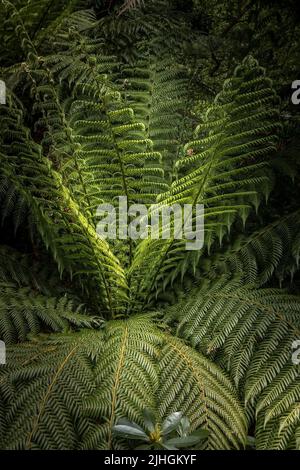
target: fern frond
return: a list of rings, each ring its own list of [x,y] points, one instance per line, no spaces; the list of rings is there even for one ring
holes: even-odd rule
[[[133,110],[122,103],[118,94],[107,94],[103,99],[101,104],[97,103],[93,97],[88,95],[83,99],[74,100],[69,111],[72,116],[71,125],[74,129],[74,138],[81,146],[79,156],[83,159],[93,175],[95,185],[98,189],[99,200],[112,203],[119,196],[126,196],[129,205],[139,202],[148,204],[155,201],[155,195],[168,186],[162,181],[163,173],[160,163],[161,156],[158,152],[153,150],[153,142],[146,136],[144,123],[136,121]],[[156,163],[155,166],[146,166],[149,160]]]
[[[55,332],[65,330],[71,325],[82,327],[91,325],[90,319],[85,315],[80,313],[82,309],[79,305],[76,309],[73,305],[72,301],[65,296],[58,298],[48,297],[37,293],[28,288],[17,288],[15,284],[0,283],[0,338],[7,344],[13,343],[26,340],[29,333],[36,334],[42,331],[49,330]]]
[[[110,427],[117,418],[126,417],[142,424],[142,406],[156,409],[156,400],[158,405],[158,413],[161,420],[173,411],[180,409],[188,416],[194,428],[205,426],[212,433],[207,447],[217,449],[225,449],[231,446],[240,447],[244,442],[246,434],[246,422],[232,386],[229,381],[220,370],[206,359],[183,344],[180,340],[161,334],[149,325],[142,326],[141,320],[136,321],[133,317],[125,326],[123,321],[118,324],[114,323],[109,345],[109,349],[99,363],[99,388],[101,383],[106,384],[103,388],[88,405],[89,415],[95,419],[103,418],[109,412],[108,418],[103,423],[103,429],[97,429],[89,437],[89,445],[93,448],[99,448],[98,442],[104,440],[107,432],[110,446],[111,433]],[[143,352],[137,353],[136,348],[140,348],[139,341],[147,341],[147,347]],[[153,361],[156,361],[159,353],[158,371],[153,368]],[[128,389],[125,402],[122,398],[126,396],[122,392],[124,387]],[[146,358],[152,352],[152,361]],[[156,399],[153,392],[157,387],[157,394]],[[154,340],[157,344],[155,349],[152,345]],[[113,393],[108,393],[107,386]],[[135,372],[130,368],[134,366]],[[115,357],[117,362],[111,359]]]
[[[201,427],[209,431],[207,449],[221,449],[240,448],[245,445],[245,441],[247,434],[247,427],[246,420],[238,400],[236,392],[230,381],[221,370],[209,360],[184,344],[181,340],[175,337],[168,336],[160,355],[160,377],[161,385],[158,395],[159,410],[162,416],[167,416],[171,411],[181,410],[189,418],[193,428]]]
[[[168,410],[184,409],[194,428],[201,422],[210,432],[209,448],[217,449],[238,448],[244,444],[246,436],[246,420],[238,403],[234,388],[222,371],[208,360],[186,346],[178,339],[170,337],[161,331],[150,316],[132,317],[128,320],[107,322],[101,331],[81,331],[77,333],[39,337],[30,343],[9,347],[7,353],[7,367],[0,370],[0,410],[4,409],[2,420],[4,424],[0,447],[6,449],[113,449],[124,449],[124,443],[113,436],[112,429],[117,420],[125,417],[142,424],[145,407],[158,411],[158,419],[162,422]],[[174,368],[174,363],[178,364],[180,368]],[[179,391],[181,382],[184,387]]]
[[[154,392],[158,385],[158,373],[156,364],[159,351],[158,347],[162,340],[160,331],[146,318],[139,317],[128,320],[108,323],[105,329],[105,342],[95,369],[95,377],[96,389],[95,394],[88,399],[84,406],[85,413],[96,423],[87,431],[82,445],[83,449],[102,449],[118,448],[120,445],[113,435],[112,428],[118,419],[126,417],[136,422],[142,423],[144,408],[155,408],[155,397]]]
[[[66,270],[72,275],[78,276],[80,283],[87,290],[98,291],[99,301],[104,308],[112,313],[118,307],[114,304],[119,297],[122,304],[126,298],[126,283],[123,271],[118,261],[111,252],[107,243],[99,238],[93,228],[81,213],[66,187],[62,184],[61,176],[53,170],[50,161],[41,155],[41,148],[31,140],[29,132],[22,123],[22,112],[18,111],[11,102],[9,108],[6,107],[2,122],[2,126],[4,130],[0,158],[5,176],[11,181],[26,200],[45,245],[50,248],[61,272]],[[9,122],[10,128],[6,127]]]
[[[274,276],[281,283],[284,278],[288,275],[292,276],[298,268],[299,264],[300,247],[299,243],[300,221],[300,213],[297,211],[279,219],[271,224],[249,236],[241,236],[230,246],[224,252],[203,259],[201,263],[201,271],[207,273],[208,277],[212,279],[220,277],[220,275],[232,273],[236,274],[243,279],[243,282],[248,285],[262,286]]]
[[[68,189],[77,202],[86,218],[91,222],[90,208],[92,205],[92,198],[91,193],[94,188],[89,188],[89,183],[91,176],[87,171],[82,162],[77,156],[78,147],[72,138],[72,129],[69,127],[61,96],[62,91],[55,81],[52,73],[43,57],[40,57],[34,43],[31,39],[23,23],[19,12],[10,4],[20,43],[27,61],[8,74],[8,80],[13,82],[15,88],[20,85],[20,81],[24,80],[32,98],[34,98],[34,103],[32,107],[32,112],[37,121],[34,127],[34,133],[42,134],[39,140],[43,147],[44,153],[55,164],[57,169],[68,166],[68,172],[71,176],[71,182],[66,177],[66,171],[61,171],[64,184],[68,185]]]
[[[20,195],[15,188],[8,179],[0,174],[0,197],[1,219],[2,225],[9,216],[11,216],[14,226],[15,234],[21,225],[26,219],[28,215],[28,208],[24,199]]]
[[[1,56],[1,60],[5,58],[6,63],[11,63],[13,58],[22,58],[17,30],[20,21],[28,33],[30,38],[37,46],[43,41],[46,36],[54,32],[68,15],[81,3],[80,0],[35,0],[11,2],[5,0],[1,0],[0,7],[1,18],[4,20],[3,29],[4,35],[1,31],[1,49],[4,53]]]
[[[136,118],[144,123],[147,137],[153,141],[154,150],[161,152],[166,176],[171,182],[175,163],[179,156],[180,148],[192,135],[194,124],[191,114],[191,93],[189,89],[187,75],[184,69],[175,63],[174,59],[158,57],[156,52],[151,52],[151,45],[147,44],[147,50],[140,53],[141,57],[132,64],[123,66],[120,80],[121,92],[124,88],[123,94],[127,103],[134,110]]]
[[[189,43],[196,39],[196,35],[191,28],[184,20],[180,12],[174,15],[173,2],[168,0],[157,0],[153,1],[147,0],[147,9],[139,8],[126,11],[126,14],[118,15],[113,14],[105,16],[99,19],[93,30],[94,34],[105,41],[108,51],[117,55],[122,63],[130,64],[137,60],[140,56],[139,46],[142,40],[148,47],[150,43],[154,47],[156,52],[160,52],[162,56],[178,56],[183,54],[184,45],[187,46],[187,38],[189,38]]]
[[[252,289],[245,287],[239,279],[228,281],[226,277],[212,283],[204,283],[200,289],[190,294],[190,300],[180,307],[172,308],[173,315],[179,319],[178,333],[185,338],[196,348],[207,354],[212,355],[215,361],[228,371],[243,397],[248,415],[253,420],[257,417],[257,447],[264,446],[265,439],[274,439],[274,445],[279,448],[286,448],[288,440],[284,434],[285,425],[283,424],[290,414],[293,426],[288,427],[289,439],[300,424],[300,416],[294,411],[300,399],[299,366],[292,363],[293,342],[300,337],[300,298],[276,289]],[[276,435],[272,435],[276,427]]]
[[[19,252],[8,246],[0,246],[0,282],[14,283],[19,287],[28,287],[47,296],[58,296],[67,293],[74,298],[74,294],[71,294],[71,290],[65,279],[60,276],[55,263],[51,258],[41,253],[37,256],[33,253],[28,253],[24,254]]]
[[[0,431],[1,439],[0,448],[13,450],[28,449],[42,449],[46,450],[61,449],[76,449],[80,440],[90,424],[88,418],[84,417],[81,412],[82,404],[95,388],[92,366],[91,344],[94,344],[95,352],[101,349],[101,332],[86,331],[75,334],[65,334],[18,345],[7,348],[7,366],[0,370],[0,409],[5,408],[5,413],[2,419],[4,425]]]
[[[62,28],[53,40],[53,54],[45,56],[45,60],[54,76],[58,78],[60,82],[66,82],[70,86],[77,84],[88,85],[90,90],[93,87],[95,95],[99,95],[99,90],[101,95],[105,87],[109,90],[114,89],[115,85],[107,80],[119,69],[119,65],[116,55],[107,55],[107,49],[103,38],[95,38],[78,31],[78,28],[68,26],[65,30]]]
[[[250,56],[236,70],[233,78],[226,81],[222,91],[217,97],[213,106],[208,109],[203,124],[198,126],[197,133],[202,137],[186,145],[186,151],[192,150],[192,154],[178,161],[178,166],[182,168],[189,166],[195,167],[190,172],[173,183],[170,190],[159,197],[159,207],[188,203],[195,208],[196,204],[203,204],[205,209],[204,220],[204,242],[208,252],[217,238],[221,244],[224,237],[238,216],[245,222],[252,207],[257,209],[262,195],[268,196],[270,189],[270,181],[266,172],[266,158],[276,150],[278,123],[278,110],[273,106],[277,101],[276,94],[269,79],[265,76],[265,72]],[[193,251],[187,254],[184,241],[169,240],[145,240],[140,243],[132,266],[132,280],[138,284],[138,296],[144,296],[144,306],[151,301],[153,294],[158,294],[179,275],[183,277],[189,265],[196,267],[203,250]]]

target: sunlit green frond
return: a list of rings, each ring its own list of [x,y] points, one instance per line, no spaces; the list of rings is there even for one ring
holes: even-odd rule
[[[166,172],[166,176],[171,182],[174,170],[174,165],[180,154],[181,147],[191,137],[194,124],[191,113],[191,93],[188,86],[188,80],[186,70],[175,63],[173,58],[161,58],[148,50],[140,53],[141,57],[131,65],[125,65],[122,69],[120,81],[121,90],[127,103],[134,110],[136,118],[144,123],[147,137],[153,141],[154,150],[161,152],[163,160],[163,165]],[[151,44],[147,47],[151,50]]]
[[[119,94],[107,94],[100,103],[88,95],[73,102],[70,109],[70,114],[72,115],[71,124],[74,130],[74,140],[82,146],[78,151],[79,157],[83,159],[87,167],[93,175],[94,182],[99,201],[114,203],[119,196],[126,196],[129,204],[140,202],[148,204],[155,201],[155,195],[168,186],[162,181],[163,173],[160,163],[161,155],[153,149],[153,143],[146,135],[145,126],[142,122],[136,121],[133,110],[121,101]],[[154,161],[156,165],[147,167],[147,160]]]
[[[189,172],[173,183],[170,190],[158,198],[159,208],[176,204],[191,204],[193,208],[193,219],[196,220],[195,212],[196,204],[203,204],[204,208],[204,247],[209,251],[217,239],[221,245],[224,236],[229,232],[232,225],[238,217],[245,222],[252,207],[258,208],[262,195],[268,196],[270,189],[270,180],[266,172],[267,158],[275,151],[278,138],[278,111],[276,107],[277,98],[271,82],[265,75],[265,71],[249,56],[235,71],[233,78],[226,81],[222,91],[216,98],[214,105],[208,109],[196,132],[199,138],[186,146],[187,155],[177,162],[180,168],[190,168]],[[158,294],[179,275],[183,276],[189,266],[196,267],[203,250],[196,249],[187,253],[184,240],[176,240],[178,233],[174,230],[173,237],[168,240],[146,240],[140,243],[132,267],[132,277],[138,288],[137,297],[141,295],[149,302],[154,294]]]
[[[98,292],[99,301],[105,310],[112,312],[117,308],[118,298],[121,305],[126,297],[126,281],[121,267],[118,261],[111,252],[107,243],[99,238],[93,228],[79,210],[77,204],[73,201],[67,188],[63,185],[61,177],[53,168],[50,161],[41,154],[41,148],[31,140],[29,132],[22,122],[22,112],[14,107],[13,101],[10,106],[3,109],[1,120],[2,124],[1,163],[1,170],[4,174],[15,186],[26,201],[45,244],[51,251],[61,272],[65,270],[78,278],[83,288]],[[112,290],[115,294],[112,299]]]

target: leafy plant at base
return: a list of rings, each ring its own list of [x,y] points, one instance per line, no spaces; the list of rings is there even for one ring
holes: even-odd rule
[[[193,434],[189,434],[190,428],[190,424],[188,418],[184,417],[181,412],[174,412],[165,419],[161,426],[155,421],[155,417],[150,410],[144,409],[144,424],[143,428],[137,424],[124,419],[119,420],[113,429],[115,434],[128,439],[145,442],[145,444],[136,447],[137,450],[156,449],[178,450],[178,448],[192,447],[198,444],[207,437],[209,431],[200,430],[196,430]]]

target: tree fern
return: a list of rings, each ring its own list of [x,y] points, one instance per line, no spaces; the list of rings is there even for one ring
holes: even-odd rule
[[[95,3],[95,9],[75,11],[88,6],[82,1],[19,0],[13,3],[3,0],[0,5],[6,32],[0,35],[1,75],[7,90],[6,104],[0,106],[0,211],[5,230],[0,248],[0,337],[7,345],[7,364],[0,367],[0,449],[128,449],[128,442],[113,430],[121,418],[142,426],[146,409],[154,418],[158,431],[171,412],[186,416],[193,432],[200,427],[208,431],[204,449],[244,449],[248,434],[255,437],[256,449],[300,449],[299,366],[292,361],[293,348],[300,336],[299,297],[295,296],[299,280],[299,212],[288,197],[298,189],[297,164],[290,165],[289,144],[295,154],[296,117],[286,101],[280,105],[275,89],[282,93],[278,80],[274,84],[251,54],[235,68],[238,55],[229,48],[221,62],[220,32],[226,24],[223,49],[229,45],[227,33],[232,26],[224,4],[216,17],[221,24],[209,24],[218,6],[202,2],[197,19],[193,16],[198,3],[147,0],[144,8],[131,8],[143,2],[119,2],[105,14],[103,1]],[[186,240],[168,239],[134,241],[101,239],[96,232],[98,204],[117,204],[119,195],[127,197],[127,204],[143,203],[153,211],[175,204],[204,204],[204,244],[202,250],[186,251]],[[198,124],[193,137],[190,130],[194,121]],[[270,206],[264,207],[274,186]],[[225,75],[226,79],[221,92],[219,83]],[[216,88],[219,92],[214,101],[210,99]],[[236,4],[232,12],[243,15]],[[290,41],[296,44],[296,28]],[[249,22],[254,11],[249,5]]]

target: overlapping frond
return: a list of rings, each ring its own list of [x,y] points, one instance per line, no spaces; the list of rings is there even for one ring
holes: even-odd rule
[[[71,119],[71,125],[74,129],[74,140],[82,145],[78,155],[85,161],[87,167],[92,173],[97,190],[99,201],[113,203],[117,202],[117,197],[126,196],[129,204],[140,202],[148,204],[155,201],[155,195],[167,186],[162,180],[163,172],[160,163],[161,156],[158,152],[153,150],[153,142],[146,136],[144,124],[136,120],[132,109],[121,101],[119,93],[106,94],[101,102],[95,100],[91,90],[91,96],[87,88],[85,96],[79,98],[73,102],[70,109]],[[147,167],[146,163],[148,160],[155,161],[157,165]]]
[[[1,221],[2,225],[9,216],[11,216],[14,226],[15,233],[17,231],[21,224],[25,221],[28,214],[28,209],[25,201],[20,195],[14,186],[6,177],[2,176],[0,180],[0,199],[1,217]]]
[[[18,38],[16,31],[20,20],[27,31],[32,41],[37,44],[44,39],[47,34],[54,31],[71,12],[83,2],[79,0],[19,0],[11,2],[5,0],[1,0],[0,5],[0,13],[3,20],[3,28],[1,32],[1,61],[4,60],[6,64],[11,62],[20,60],[22,56],[19,45]]]
[[[101,37],[91,37],[87,34],[78,31],[78,27],[66,25],[66,28],[61,28],[53,39],[53,47],[52,54],[46,56],[45,60],[54,76],[58,78],[60,82],[66,82],[70,87],[81,84],[88,85],[89,90],[93,89],[96,96],[102,93],[104,89],[112,89],[116,86],[108,80],[119,67],[119,63],[115,55],[108,55],[105,43]]]
[[[184,20],[181,13],[174,14],[173,0],[147,0],[147,9],[139,8],[128,10],[121,15],[118,15],[118,9],[115,14],[107,15],[103,15],[93,27],[93,33],[105,41],[108,50],[117,55],[121,62],[132,63],[140,57],[140,50],[138,46],[142,40],[148,45],[150,43],[155,44],[155,51],[164,56],[177,55],[182,55],[191,45],[191,41],[196,40],[196,36],[190,26]]]
[[[44,154],[53,162],[55,169],[59,171],[65,184],[87,219],[92,222],[93,200],[93,185],[88,184],[92,181],[92,175],[88,171],[84,161],[78,157],[78,145],[74,141],[66,112],[64,108],[64,88],[51,70],[46,60],[39,55],[35,44],[23,23],[20,12],[10,5],[18,39],[26,59],[23,63],[6,71],[5,79],[14,90],[23,85],[30,98],[34,98],[31,110],[32,116],[32,129],[35,139],[42,145]],[[106,75],[97,74],[95,81],[97,86],[98,97],[105,93],[107,80]],[[91,69],[86,65],[87,71]]]
[[[147,43],[147,52],[140,52],[141,57],[132,64],[123,66],[120,81],[120,85],[127,103],[134,110],[136,118],[144,123],[147,137],[153,141],[154,150],[161,152],[167,180],[172,180],[175,163],[179,156],[181,147],[191,137],[194,124],[191,113],[191,93],[189,89],[187,75],[184,67],[176,64],[173,58],[168,57],[163,59],[150,49],[156,48]]]
[[[72,286],[67,277],[61,277],[53,258],[46,253],[28,253],[24,254],[8,246],[4,245],[0,247],[0,282],[14,283],[19,287],[29,287],[33,290],[48,296],[61,296],[67,293],[74,299],[76,298],[72,292]]]
[[[254,431],[257,449],[300,449],[300,299],[286,290],[273,288],[278,279],[285,286],[287,275],[298,275],[300,247],[298,211],[274,221],[274,213],[269,213],[272,224],[250,235],[239,236],[230,244],[230,229],[235,233],[245,224],[252,208],[257,211],[263,199],[267,200],[272,186],[271,157],[276,149],[280,151],[273,167],[283,175],[296,177],[297,165],[290,166],[280,142],[278,100],[271,81],[253,57],[246,57],[211,104],[204,93],[212,94],[221,74],[213,74],[222,65],[214,51],[215,40],[199,31],[207,19],[202,13],[196,35],[187,14],[173,8],[172,0],[146,0],[146,8],[133,8],[144,3],[136,0],[108,4],[109,16],[100,11],[105,2],[95,2],[95,9],[74,12],[75,7],[87,8],[85,0],[15,0],[0,0],[0,11],[4,32],[0,34],[1,77],[6,83],[8,104],[0,106],[0,210],[5,226],[30,229],[30,236],[20,244],[26,255],[5,246],[0,246],[0,339],[7,347],[6,364],[0,364],[0,449],[128,449],[128,442],[113,434],[113,425],[122,417],[142,425],[145,408],[153,410],[159,425],[170,413],[179,411],[190,420],[192,431],[199,427],[209,430],[206,449],[243,449],[248,433]],[[110,244],[96,235],[97,208],[102,202],[116,206],[121,195],[127,197],[127,204],[144,203],[152,214],[172,206],[187,204],[204,206],[204,246],[187,252],[186,240],[176,236],[178,227],[172,218],[170,237],[137,241],[114,240]],[[199,285],[187,292],[188,298],[161,312],[160,306],[194,280],[200,278]],[[189,130],[195,117],[201,121],[192,137]],[[209,85],[195,89],[210,69],[212,73],[203,81]],[[194,224],[200,216],[191,211]],[[166,231],[162,221],[159,236]],[[158,313],[144,313],[157,307]],[[10,234],[4,233],[5,244]]]
[[[83,330],[77,333],[54,335],[50,337],[37,337],[33,342],[7,348],[7,367],[0,370],[0,416],[3,423],[0,447],[6,449],[125,449],[127,443],[113,435],[113,426],[119,418],[126,418],[142,424],[145,407],[152,409],[161,423],[169,411],[183,410],[190,419],[193,429],[200,424],[206,427],[210,433],[208,447],[215,449],[240,448],[245,443],[246,431],[246,421],[232,385],[221,369],[177,339],[165,334],[148,316],[138,316],[128,320],[107,322],[102,330],[96,331]]]
[[[93,357],[91,353],[93,344],[95,354],[101,347],[101,332],[84,331],[76,334],[65,334],[18,345],[7,348],[7,367],[0,369],[0,414],[1,418],[0,439],[0,448],[14,450],[27,449],[62,450],[78,448],[79,442],[90,423],[88,418],[84,417],[81,411],[83,403],[95,387],[92,365]]]
[[[130,320],[107,323],[105,330],[105,340],[102,351],[95,368],[95,377],[96,389],[94,395],[89,398],[84,406],[85,413],[96,423],[87,431],[82,444],[83,449],[106,449],[122,447],[122,442],[118,442],[113,435],[112,427],[118,419],[125,417],[136,422],[142,423],[144,408],[155,408],[155,391],[158,385],[158,373],[156,365],[159,352],[158,346],[162,342],[161,333],[147,318],[137,317]]]

